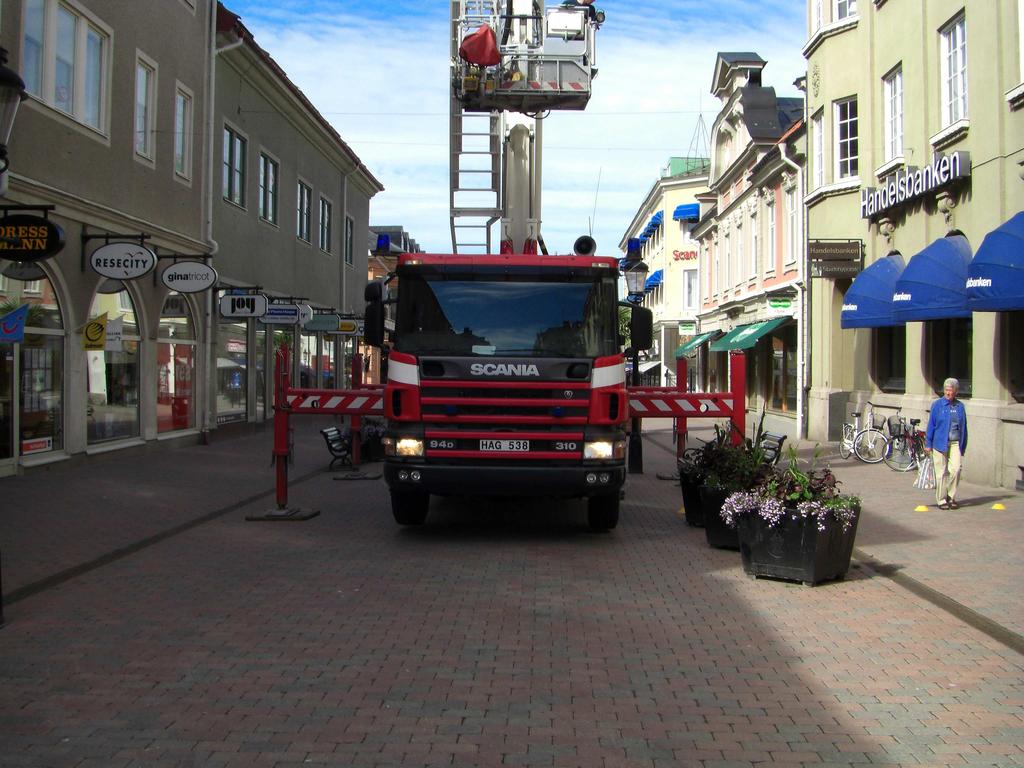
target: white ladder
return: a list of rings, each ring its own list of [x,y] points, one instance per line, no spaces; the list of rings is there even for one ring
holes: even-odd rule
[[[502,216],[502,119],[498,112],[466,112],[454,92],[450,97],[450,219],[453,254],[492,254],[491,226]],[[454,63],[458,60],[458,49],[465,34],[487,23],[497,32],[500,0],[451,0],[451,38],[452,76],[455,71]]]

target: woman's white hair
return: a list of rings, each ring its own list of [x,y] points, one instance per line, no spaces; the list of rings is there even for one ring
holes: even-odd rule
[[[943,390],[947,387],[951,387],[958,392],[960,387],[960,383],[958,379],[950,377],[945,379],[943,383]]]

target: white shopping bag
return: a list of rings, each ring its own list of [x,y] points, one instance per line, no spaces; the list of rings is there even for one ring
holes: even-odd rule
[[[914,487],[923,490],[934,490],[936,485],[934,466],[930,455],[925,457],[921,460],[918,473],[914,483]]]

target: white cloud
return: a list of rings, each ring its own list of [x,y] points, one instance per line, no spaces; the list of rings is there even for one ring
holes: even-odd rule
[[[590,105],[585,112],[555,112],[546,120],[544,138],[544,204],[542,233],[551,252],[566,252],[596,212],[593,231],[601,253],[615,256],[620,238],[670,156],[687,154],[700,110],[709,128],[719,104],[708,92],[718,51],[755,51],[768,61],[763,81],[785,96],[799,96],[791,82],[805,71],[800,49],[805,39],[803,2],[792,0],[773,4],[755,0],[679,0],[660,2],[598,2],[608,15],[598,37],[598,72]],[[383,7],[331,0],[313,2],[241,0],[231,5],[251,31],[387,188],[371,201],[371,223],[403,225],[427,251],[449,252],[448,141],[449,55],[447,2],[423,12],[424,3],[400,2]]]

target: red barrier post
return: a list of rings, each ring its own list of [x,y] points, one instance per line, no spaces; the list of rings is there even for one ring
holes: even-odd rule
[[[685,356],[681,356],[676,359],[676,386],[682,392],[686,392],[688,388],[688,363]],[[682,457],[684,452],[687,438],[688,425],[688,421],[686,417],[679,417],[677,420],[677,443],[676,447],[677,459]]]
[[[351,460],[353,468],[357,468],[360,466],[361,454],[361,441],[360,437],[361,421],[361,417],[356,415],[351,416],[352,455]],[[358,341],[355,341],[351,364],[352,384],[352,389],[359,389],[362,385],[362,357],[359,353],[358,345]]]
[[[745,437],[746,421],[746,361],[745,354],[741,351],[732,351],[729,358],[730,370],[730,392],[733,402],[731,421],[734,426],[732,438],[734,444],[739,445]]]
[[[284,345],[276,354],[275,359],[274,430],[274,443],[273,452],[276,470],[276,502],[280,510],[286,509],[288,502],[288,472],[287,467],[290,450],[289,441],[289,424],[290,408],[286,405],[285,392],[290,386],[290,377],[287,370],[288,358],[288,348]]]

